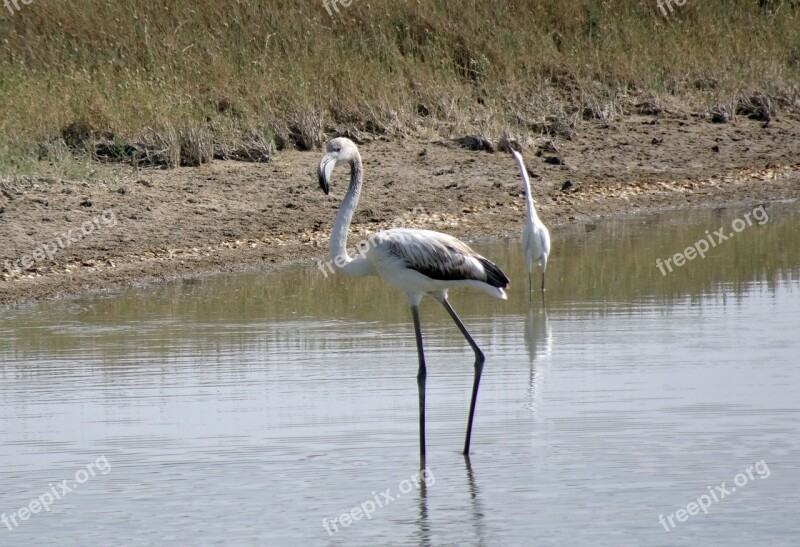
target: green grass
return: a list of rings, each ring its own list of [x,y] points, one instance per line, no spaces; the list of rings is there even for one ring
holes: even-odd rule
[[[110,161],[132,159],[169,165],[202,163],[214,155],[264,158],[276,147],[316,148],[331,133],[456,136],[476,132],[491,136],[572,131],[582,123],[622,116],[643,100],[702,110],[718,105],[735,105],[740,97],[762,92],[776,109],[797,110],[800,75],[800,11],[790,0],[689,0],[666,18],[653,0],[510,0],[505,2],[428,0],[356,0],[330,17],[321,0],[230,1],[188,0],[154,3],[147,0],[35,0],[15,13],[0,11],[0,135],[0,169],[14,170],[12,158],[43,158],[59,143],[94,154],[97,141],[104,143],[101,156]]]

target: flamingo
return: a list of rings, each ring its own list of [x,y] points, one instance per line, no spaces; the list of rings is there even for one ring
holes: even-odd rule
[[[527,217],[523,229],[522,246],[529,275],[529,292],[532,292],[532,275],[534,263],[538,264],[542,271],[541,291],[545,292],[545,274],[550,247],[550,238],[549,231],[537,215],[530,189],[530,183],[525,165],[522,157],[516,150],[511,150],[519,168],[522,178],[525,192]]]
[[[415,334],[419,365],[417,377],[419,404],[420,453],[423,464],[425,460],[425,389],[427,372],[424,355],[419,313],[420,301],[427,295],[438,301],[446,310],[475,354],[473,385],[463,455],[468,458],[476,402],[485,356],[447,300],[449,288],[471,287],[505,300],[509,280],[497,266],[454,237],[436,231],[396,228],[369,235],[367,247],[360,247],[358,256],[350,257],[346,247],[347,237],[353,214],[359,200],[363,179],[363,168],[360,154],[355,144],[347,138],[340,137],[330,140],[318,168],[319,183],[325,194],[329,195],[331,174],[337,165],[350,164],[350,183],[333,225],[330,241],[330,257],[337,270],[346,276],[359,277],[376,275],[405,294],[410,305]]]

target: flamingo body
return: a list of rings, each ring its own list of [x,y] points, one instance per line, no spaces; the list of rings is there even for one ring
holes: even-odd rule
[[[456,238],[436,231],[400,228],[382,231],[370,236],[368,249],[353,260],[353,266],[341,270],[347,275],[351,269],[358,275],[377,275],[390,285],[405,293],[411,303],[419,303],[425,294],[443,294],[450,288],[471,287],[501,299],[506,299],[505,288],[508,284],[508,280],[499,268]]]

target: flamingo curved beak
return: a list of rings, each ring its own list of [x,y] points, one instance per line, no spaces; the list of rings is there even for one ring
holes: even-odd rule
[[[327,196],[330,190],[330,178],[335,166],[336,166],[337,160],[336,154],[332,153],[327,153],[322,159],[318,168],[318,175],[320,187]]]

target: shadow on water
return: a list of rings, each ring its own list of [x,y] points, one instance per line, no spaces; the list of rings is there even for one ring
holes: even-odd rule
[[[424,480],[420,482],[418,503],[419,507],[419,511],[418,524],[419,528],[418,541],[419,545],[426,547],[432,545],[431,538],[431,531],[428,516],[428,501],[427,484]],[[421,474],[424,469],[421,469],[420,472]]]
[[[470,457],[466,455],[465,460],[465,466],[467,477],[471,506],[471,522],[475,530],[474,535],[475,539],[477,540],[475,544],[481,546],[486,545],[487,537],[484,520],[484,511],[481,499],[479,488],[476,481]]]

